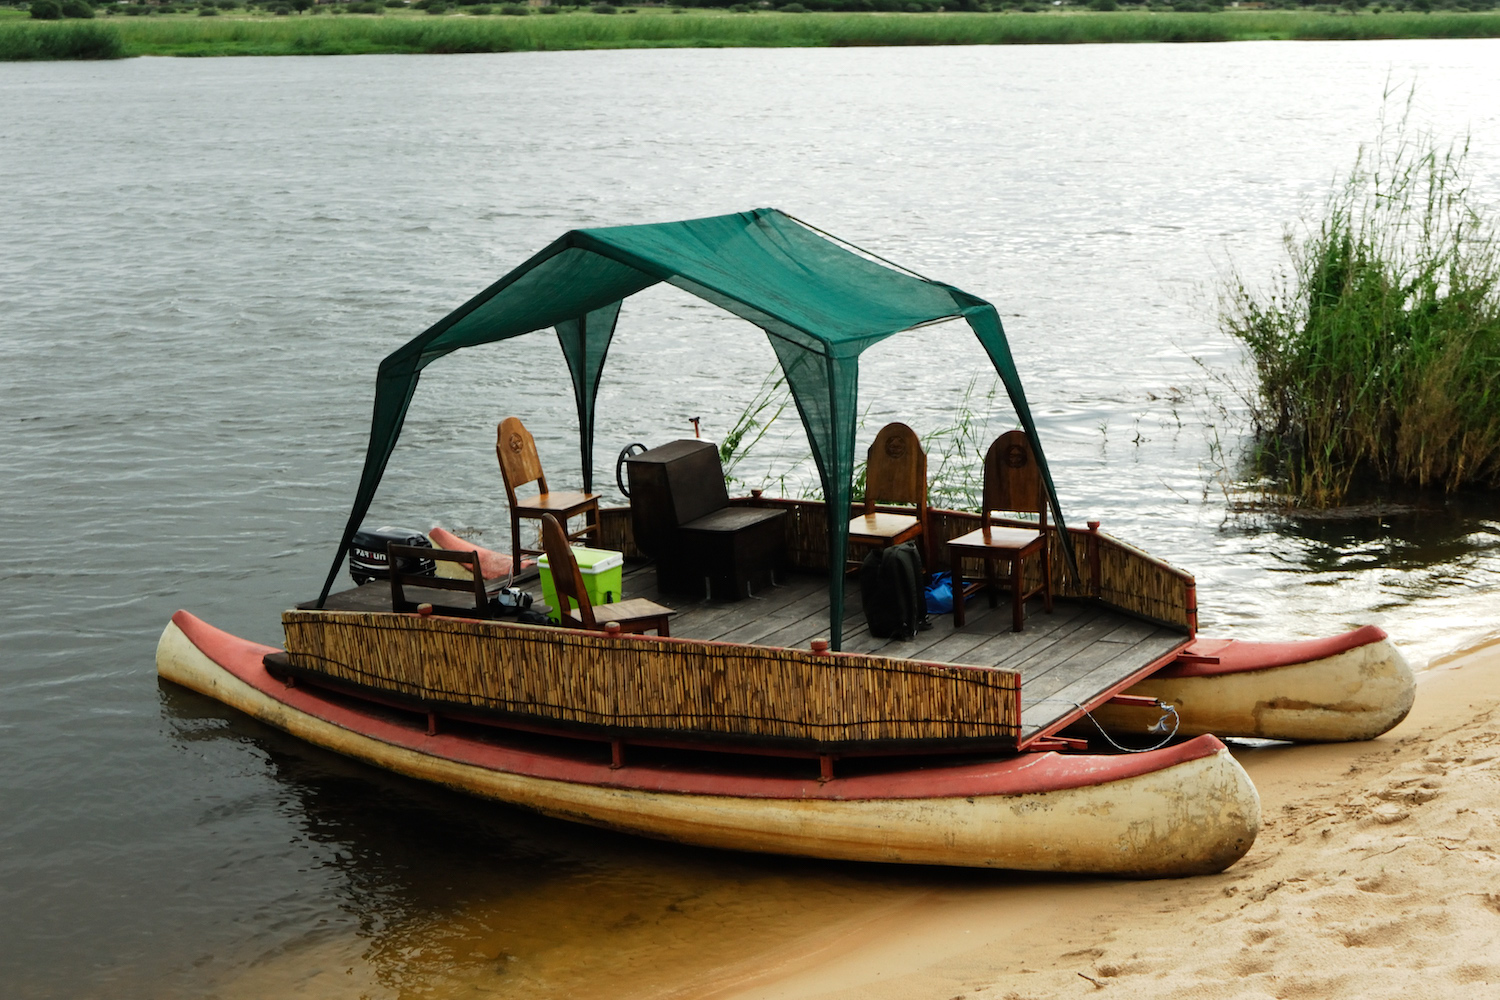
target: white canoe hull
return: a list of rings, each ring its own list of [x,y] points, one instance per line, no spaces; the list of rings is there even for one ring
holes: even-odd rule
[[[997,794],[873,799],[789,798],[693,794],[555,780],[479,766],[371,736],[301,710],[231,672],[196,645],[174,621],[162,634],[157,653],[158,674],[306,741],[391,771],[568,820],[649,837],[709,847],[861,861],[931,864],[1146,877],[1175,876],[1218,872],[1237,861],[1252,845],[1259,827],[1259,798],[1247,775],[1225,748],[1157,770],[1101,784],[1022,794]]]
[[[1328,656],[1304,662],[1234,672],[1148,678],[1125,691],[1126,695],[1154,697],[1178,710],[1181,735],[1212,733],[1221,737],[1246,737],[1311,742],[1369,740],[1391,729],[1407,716],[1415,697],[1415,676],[1405,659],[1386,637]],[[1098,722],[1113,733],[1143,735],[1163,716],[1160,709],[1108,704],[1093,713]]]

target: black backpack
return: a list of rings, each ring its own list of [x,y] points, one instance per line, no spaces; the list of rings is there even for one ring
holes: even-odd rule
[[[926,575],[919,550],[913,541],[892,547],[874,550],[864,558],[861,569],[861,593],[863,610],[872,637],[910,639],[920,630],[932,627],[926,616],[925,599]]]

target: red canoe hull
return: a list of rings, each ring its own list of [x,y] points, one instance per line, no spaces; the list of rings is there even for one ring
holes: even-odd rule
[[[185,612],[176,613],[157,650],[159,673],[311,742],[403,774],[562,817],[648,836],[711,846],[846,859],[1161,876],[1222,870],[1248,850],[1258,827],[1258,798],[1242,770],[1217,739],[1207,736],[1153,753],[1115,756],[1043,753],[820,780],[713,770],[711,766],[611,766],[608,760],[545,753],[453,733],[428,734],[418,715],[407,718],[303,685],[289,686],[268,673],[261,660],[272,649],[217,630]]]

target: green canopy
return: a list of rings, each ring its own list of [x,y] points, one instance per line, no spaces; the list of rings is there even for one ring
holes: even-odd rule
[[[829,513],[830,635],[833,648],[840,649],[847,525],[854,465],[859,354],[895,333],[947,319],[964,317],[984,347],[1007,390],[1043,473],[1057,527],[1071,562],[1072,552],[1048,467],[995,307],[974,295],[870,259],[772,208],[690,221],[571,231],[383,360],[379,368],[371,433],[363,473],[340,547],[318,602],[321,608],[382,478],[423,367],[453,351],[553,327],[571,371],[578,412],[584,489],[591,489],[595,397],[623,299],[664,280],[717,305],[765,330],[782,367],[809,439]]]

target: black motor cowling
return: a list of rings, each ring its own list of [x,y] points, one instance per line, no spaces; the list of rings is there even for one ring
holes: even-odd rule
[[[349,553],[349,571],[357,586],[376,579],[389,579],[388,543],[410,546],[432,548],[431,542],[422,532],[400,527],[383,526],[376,529],[362,528],[353,536]],[[428,576],[435,575],[436,568],[434,560],[403,559],[400,569],[405,573]]]

